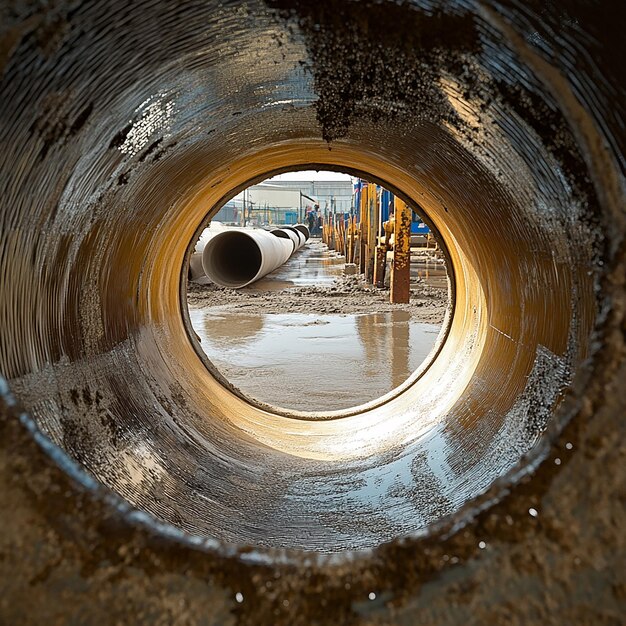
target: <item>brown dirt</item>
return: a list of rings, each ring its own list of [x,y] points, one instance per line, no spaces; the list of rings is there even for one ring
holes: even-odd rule
[[[217,307],[223,313],[229,310],[251,314],[262,313],[298,313],[347,314],[404,310],[409,311],[414,321],[428,323],[442,323],[448,304],[448,295],[447,290],[429,285],[421,280],[411,288],[411,301],[407,304],[390,304],[388,289],[378,289],[367,284],[359,276],[339,277],[332,286],[313,286],[295,287],[277,290],[256,289],[252,287],[236,290],[219,287],[213,284],[203,285],[192,282],[188,283],[188,305],[193,308]]]

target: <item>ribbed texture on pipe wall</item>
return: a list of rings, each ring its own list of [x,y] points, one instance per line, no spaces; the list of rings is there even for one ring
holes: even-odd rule
[[[604,85],[592,85],[592,69],[575,67],[567,56],[559,57],[562,71],[550,72],[547,36],[536,12],[513,4],[432,3],[289,3],[251,2],[242,11],[219,4],[136,4],[113,17],[106,2],[58,12],[53,34],[35,43],[22,31],[2,64],[0,123],[3,206],[1,227],[0,370],[16,397],[44,434],[90,474],[134,506],[187,533],[235,544],[325,552],[366,550],[401,537],[420,537],[449,515],[472,516],[469,508],[495,501],[546,456],[550,441],[571,415],[571,404],[562,403],[591,350],[598,310],[609,311],[602,280],[617,252],[624,227],[622,184],[616,156],[619,139],[602,140],[603,123],[612,124]],[[345,170],[382,182],[400,196],[417,203],[440,232],[454,271],[455,307],[436,360],[393,395],[343,414],[289,415],[247,403],[210,374],[184,321],[184,269],[190,243],[223,199],[272,173],[315,166]],[[570,70],[583,76],[573,87],[563,76]],[[583,45],[567,30],[568,50]],[[545,23],[561,23],[549,12]]]

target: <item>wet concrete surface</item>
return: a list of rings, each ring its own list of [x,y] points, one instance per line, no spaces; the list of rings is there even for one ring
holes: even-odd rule
[[[441,324],[420,322],[418,313],[399,308],[394,310],[335,314],[320,313],[320,307],[299,313],[238,311],[212,304],[190,307],[190,319],[207,357],[225,378],[247,396],[271,405],[303,411],[317,411],[346,409],[377,399],[405,382],[431,352],[441,329]],[[278,269],[253,285],[238,291],[253,298],[260,292],[274,293],[292,288],[330,287],[342,276],[345,258],[317,240],[312,240]],[[445,269],[436,264],[424,262],[416,265],[415,272],[430,273],[434,283],[447,285]],[[292,295],[295,300],[301,299],[301,292]]]

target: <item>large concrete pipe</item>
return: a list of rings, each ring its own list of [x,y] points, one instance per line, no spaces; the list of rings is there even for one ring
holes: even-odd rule
[[[0,62],[0,506],[0,623],[352,624],[619,624],[624,615],[624,471],[626,349],[623,35],[617,7],[594,1],[432,0],[346,2],[337,0],[70,2],[2,4]],[[398,390],[367,405],[335,413],[290,413],[254,404],[217,379],[192,333],[186,306],[186,268],[196,240],[225,199],[270,176],[293,169],[339,169],[382,184],[421,209],[446,249],[455,299],[437,355]]]
[[[300,243],[300,239],[293,233],[284,229],[274,229],[269,232],[273,235],[280,238],[288,240],[292,242],[294,251],[298,248]]]
[[[298,224],[294,226],[294,228],[301,232],[304,236],[306,242],[310,237],[310,232],[307,226],[303,224]]]
[[[300,249],[305,244],[309,237],[307,228],[307,235],[302,230],[292,227],[273,228],[270,232],[275,236],[283,238],[288,238],[292,240],[294,244],[294,251]]]
[[[220,233],[225,231],[226,227],[222,224],[218,222],[212,222],[209,228],[207,228],[203,231],[194,248],[193,252],[190,256],[188,278],[191,280],[198,280],[206,276],[202,263],[203,253],[208,242],[215,236]]]
[[[298,241],[297,249],[301,248],[306,242],[308,238],[301,230],[295,227],[286,226],[282,228],[293,234],[297,237]]]
[[[251,284],[279,267],[287,261],[294,251],[300,247],[300,241],[298,237],[286,239],[263,230],[251,229],[228,230],[212,238],[205,247],[202,256],[202,266],[207,277],[213,282],[223,287],[240,288]]]

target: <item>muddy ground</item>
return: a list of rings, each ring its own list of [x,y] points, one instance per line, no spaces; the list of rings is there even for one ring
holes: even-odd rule
[[[378,289],[366,283],[361,276],[342,276],[343,263],[324,247],[314,243],[307,250],[274,273],[246,288],[235,290],[208,284],[188,283],[188,298],[192,325],[206,355],[232,388],[265,404],[303,411],[338,410],[360,405],[382,396],[403,383],[431,352],[443,322],[448,303],[448,291],[438,285],[429,285],[426,279],[417,278],[408,304],[390,304],[389,289]]]
[[[379,289],[365,283],[361,276],[339,276],[329,285],[298,286],[279,289],[273,289],[263,280],[250,287],[237,290],[224,288],[211,284],[203,285],[192,282],[188,283],[188,303],[191,308],[213,308],[221,314],[232,312],[253,314],[288,313],[350,314],[388,312],[404,310],[410,313],[413,321],[436,324],[442,324],[448,304],[448,293],[446,289],[429,285],[426,280],[421,279],[411,288],[411,299],[409,304],[390,304],[389,299],[389,289]]]

